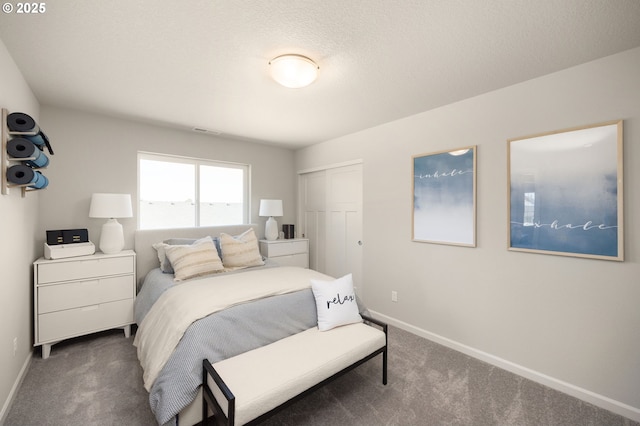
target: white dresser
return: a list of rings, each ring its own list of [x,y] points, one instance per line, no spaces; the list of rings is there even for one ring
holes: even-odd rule
[[[49,358],[52,345],[66,339],[113,328],[123,328],[125,337],[130,337],[130,326],[134,323],[133,308],[136,291],[135,263],[136,259],[134,251],[126,250],[116,254],[104,254],[99,252],[93,255],[51,260],[40,258],[34,262],[34,346],[42,345],[42,358]]]
[[[297,266],[305,268],[309,267],[309,239],[280,239],[276,240],[259,240],[261,254],[283,266]]]

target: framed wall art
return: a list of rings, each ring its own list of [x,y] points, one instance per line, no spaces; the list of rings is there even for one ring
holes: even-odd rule
[[[412,241],[468,246],[476,247],[476,146],[471,146],[454,150],[413,156],[413,186]]]
[[[508,215],[508,250],[623,261],[623,124],[621,120],[508,140],[508,192],[509,196]]]

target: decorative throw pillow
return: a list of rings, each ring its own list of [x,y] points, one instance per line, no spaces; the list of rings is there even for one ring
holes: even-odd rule
[[[167,245],[190,245],[199,240],[195,239],[183,238],[171,238],[164,241]],[[218,255],[222,260],[222,254],[220,246],[220,242],[218,237],[211,237],[213,242],[216,247]]]
[[[200,240],[195,239],[183,238],[173,238],[165,240],[161,243],[156,243],[151,246],[157,251],[157,255],[160,263],[160,268],[163,273],[173,274],[174,270],[169,260],[166,255],[166,247],[176,245],[190,245]],[[216,248],[219,257],[221,258],[222,255],[218,237],[213,237],[212,239]]]
[[[222,252],[222,257],[225,267],[241,267],[260,266],[265,264],[259,251],[258,242],[253,229],[251,228],[236,237],[223,233],[220,234],[220,244]]]
[[[355,292],[353,286],[352,273],[332,281],[311,280],[312,288],[316,303],[318,320],[318,327],[320,331],[325,331],[339,326],[353,323],[362,322],[362,318],[359,313]]]
[[[180,281],[224,270],[222,262],[219,257],[215,246],[210,236],[197,241],[190,245],[166,245],[165,252],[175,272],[175,281]]]
[[[169,260],[166,255],[166,248],[170,244],[164,243],[156,243],[151,246],[157,251],[157,255],[160,263],[160,268],[163,273],[174,273],[174,271]]]

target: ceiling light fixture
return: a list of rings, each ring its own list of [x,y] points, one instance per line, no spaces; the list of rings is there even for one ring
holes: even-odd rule
[[[300,88],[305,87],[314,82],[317,77],[319,67],[314,61],[304,56],[296,54],[285,54],[272,59],[269,63],[272,78],[281,85],[290,88]]]

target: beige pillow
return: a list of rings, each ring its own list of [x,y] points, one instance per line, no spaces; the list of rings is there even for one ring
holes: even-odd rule
[[[175,277],[175,281],[180,281],[225,270],[211,237],[207,237],[197,241],[190,245],[174,245],[165,247],[165,252],[174,270]]]
[[[252,228],[235,237],[224,233],[220,233],[220,244],[224,266],[228,268],[237,267],[242,267],[259,266],[264,265],[258,246],[258,241]]]

